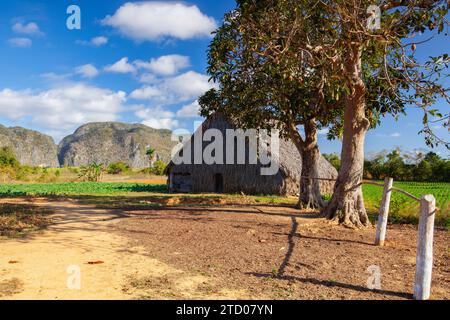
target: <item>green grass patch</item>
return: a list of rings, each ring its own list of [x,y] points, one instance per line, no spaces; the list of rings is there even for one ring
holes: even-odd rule
[[[419,198],[424,195],[431,194],[435,196],[437,206],[440,210],[436,213],[436,224],[450,228],[450,183],[404,182],[394,182],[394,186],[412,194]],[[391,223],[406,223],[417,224],[419,219],[420,205],[418,202],[404,195],[394,191],[392,194],[389,217]],[[383,188],[371,185],[364,185],[363,190],[366,207],[368,211],[373,217],[377,216],[382,197]]]
[[[166,192],[168,188],[164,185],[154,185],[135,183],[107,183],[85,182],[78,183],[65,183],[43,184],[24,184],[0,185],[0,196],[6,197],[23,196],[41,196],[64,195],[72,196],[77,195],[106,195],[131,193],[152,192]]]

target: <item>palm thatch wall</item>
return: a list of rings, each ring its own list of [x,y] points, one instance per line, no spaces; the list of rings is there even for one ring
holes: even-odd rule
[[[268,176],[261,175],[261,168],[266,167],[261,164],[249,164],[247,160],[245,164],[215,164],[209,165],[204,163],[200,164],[176,164],[172,161],[167,167],[166,172],[169,176],[169,188],[171,192],[203,192],[212,193],[217,192],[232,193],[259,194],[284,195],[295,195],[299,193],[301,168],[301,157],[292,141],[280,140],[279,159],[278,164],[280,168],[277,174]],[[235,129],[223,116],[216,114],[207,119],[198,130],[205,131],[212,128],[220,130],[224,138],[224,163],[226,163],[226,129]],[[322,157],[320,163],[321,178],[337,178],[337,170]],[[321,181],[322,194],[331,194],[335,183],[325,181]],[[181,155],[189,144],[192,150],[191,163],[194,163],[194,140],[192,137],[181,150]],[[203,149],[212,142],[203,142]],[[249,148],[247,143],[246,158],[248,160]]]

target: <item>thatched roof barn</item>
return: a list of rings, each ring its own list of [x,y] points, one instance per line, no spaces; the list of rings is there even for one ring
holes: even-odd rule
[[[208,118],[197,131],[183,146],[172,160],[167,167],[166,172],[169,177],[168,182],[170,192],[195,192],[218,193],[233,193],[279,195],[295,195],[299,193],[301,168],[301,157],[293,143],[279,138],[279,158],[277,162],[279,169],[275,175],[261,175],[261,169],[269,167],[269,165],[263,165],[258,158],[256,165],[248,162],[251,145],[247,140],[245,144],[246,164],[226,164],[227,151],[226,149],[227,129],[236,129],[222,116],[217,114]],[[194,137],[201,129],[201,135],[209,129],[218,129],[224,136],[223,164],[208,164],[202,159],[200,164],[194,164],[195,150]],[[320,161],[320,170],[322,178],[337,178],[337,172],[333,166],[322,157]],[[332,194],[333,183],[323,181],[321,187],[324,194]],[[180,163],[179,157],[183,156],[188,147],[191,159],[190,164]],[[202,152],[212,141],[202,141]],[[236,141],[231,141],[235,148],[234,156],[236,160]]]

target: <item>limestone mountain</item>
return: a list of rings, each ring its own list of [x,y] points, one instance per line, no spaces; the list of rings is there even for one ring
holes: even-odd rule
[[[60,165],[76,166],[85,165],[94,162],[101,163],[107,165],[115,162],[122,161],[135,168],[141,168],[148,167],[150,163],[149,159],[146,153],[149,148],[155,149],[157,157],[166,162],[170,160],[171,151],[176,142],[171,141],[171,131],[163,129],[161,130],[151,128],[141,124],[130,124],[115,122],[106,122],[102,123],[90,123],[82,126],[76,130],[74,134],[68,136],[61,141],[58,148],[59,159]]]
[[[52,137],[46,135],[39,132],[19,127],[14,127],[8,128],[0,124],[0,147],[8,146],[12,148],[19,162],[23,165],[50,167],[59,167],[57,152],[57,147]]]

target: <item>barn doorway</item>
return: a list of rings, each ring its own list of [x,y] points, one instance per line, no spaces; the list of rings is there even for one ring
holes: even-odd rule
[[[214,178],[215,184],[215,192],[218,193],[223,193],[224,191],[224,183],[222,174],[215,174]]]

